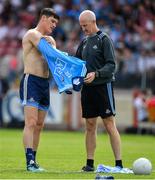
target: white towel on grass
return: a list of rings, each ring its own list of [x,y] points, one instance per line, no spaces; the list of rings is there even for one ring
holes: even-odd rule
[[[133,170],[132,170],[128,168],[113,167],[104,165],[105,164],[99,164],[97,167],[96,172],[99,173],[103,172],[104,173],[123,173],[128,174],[133,173]]]

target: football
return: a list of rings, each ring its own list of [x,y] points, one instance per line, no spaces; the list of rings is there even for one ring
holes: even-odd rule
[[[134,174],[139,175],[149,175],[151,173],[152,169],[152,165],[150,161],[148,159],[144,158],[140,158],[136,160],[133,162],[132,170],[133,169]]]

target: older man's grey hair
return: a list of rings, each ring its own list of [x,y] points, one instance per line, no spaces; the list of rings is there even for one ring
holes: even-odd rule
[[[96,21],[96,16],[94,12],[89,10],[85,10],[80,14],[79,19],[80,20],[85,20],[92,21]]]

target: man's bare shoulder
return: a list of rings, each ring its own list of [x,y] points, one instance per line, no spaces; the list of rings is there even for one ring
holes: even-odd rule
[[[27,38],[25,39],[33,37],[35,37],[33,36],[38,37],[42,37],[42,34],[34,28],[35,29],[29,29],[25,34],[23,38],[23,39]]]
[[[34,28],[35,29],[31,29],[27,31],[23,38],[23,43],[27,41],[31,41],[32,43],[36,45],[40,39],[40,38],[44,36],[38,31]]]

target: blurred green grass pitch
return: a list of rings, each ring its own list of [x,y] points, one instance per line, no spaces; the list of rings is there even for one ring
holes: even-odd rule
[[[44,131],[42,132],[41,139],[38,152],[37,157],[39,164],[47,170],[47,172],[41,173],[29,173],[25,171],[25,160],[24,151],[22,143],[22,130],[5,129],[1,129],[0,132],[0,179],[94,179],[96,174],[94,173],[83,173],[79,172],[82,166],[85,165],[85,145],[84,132]],[[147,135],[129,135],[121,134],[124,166],[130,168],[131,168],[134,160],[140,157],[145,157],[151,160],[153,167],[153,171],[150,175],[142,176],[130,174],[113,174],[115,179],[155,179],[155,137]],[[97,146],[95,156],[95,167],[99,164],[103,164],[107,165],[114,166],[114,159],[111,148],[109,142],[108,136],[104,133],[98,133],[97,140]],[[110,174],[101,174],[104,175],[112,175]]]

